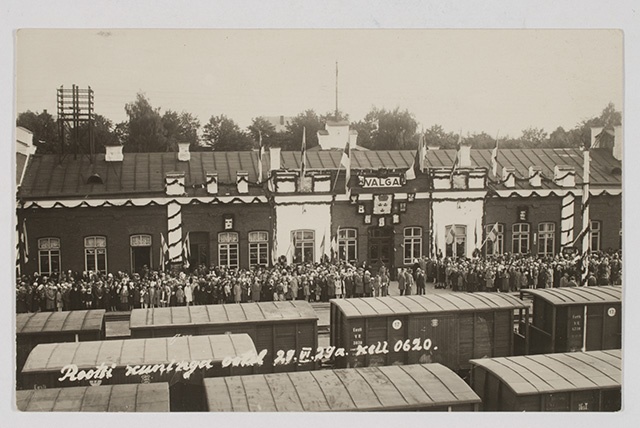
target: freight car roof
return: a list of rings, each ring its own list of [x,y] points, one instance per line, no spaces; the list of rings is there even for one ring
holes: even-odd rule
[[[169,412],[169,388],[167,383],[154,383],[152,384],[133,384],[42,389],[17,391],[16,396],[17,408],[21,411],[38,411],[47,412],[51,411],[74,412]]]
[[[79,369],[94,368],[102,363],[109,364],[115,363],[117,367],[131,365],[164,364],[173,361],[187,361],[206,360],[221,361],[226,357],[234,357],[249,353],[258,353],[249,334],[226,334],[224,335],[196,336],[182,336],[166,338],[155,338],[43,344],[36,346],[29,356],[21,372],[25,373],[58,371],[68,364],[76,364]]]
[[[254,323],[308,319],[317,320],[318,316],[307,301],[284,301],[282,302],[265,302],[179,307],[136,309],[131,312],[130,323],[130,330],[173,326],[200,325],[240,323]]]
[[[538,289],[522,290],[522,293],[527,294],[541,298],[556,306],[592,304],[609,303],[620,303],[622,298],[622,286],[593,286],[591,287],[567,287],[547,289]]]
[[[478,359],[469,361],[474,365],[482,367],[496,376],[518,395],[532,395],[577,390],[615,388],[621,386],[622,373],[621,368],[621,350],[608,350],[602,351],[579,352],[510,357]]]
[[[472,389],[451,370],[439,364],[392,366],[314,371],[204,379],[209,411],[344,411],[409,410],[430,407],[480,403],[480,399]]]
[[[45,312],[21,314],[16,315],[16,332],[18,335],[63,332],[100,331],[103,329],[105,310],[87,310],[83,311]]]
[[[527,306],[523,301],[512,295],[503,293],[488,293],[484,292],[472,293],[461,293],[456,293],[421,295],[376,297],[348,299],[335,299],[330,302],[339,307],[346,317],[360,317],[382,315],[390,315],[414,313],[463,312],[489,311],[493,310],[527,308]]]

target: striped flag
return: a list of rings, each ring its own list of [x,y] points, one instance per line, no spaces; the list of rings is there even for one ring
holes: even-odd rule
[[[426,152],[427,150],[426,141],[424,137],[424,134],[421,134],[419,139],[418,148],[418,155],[420,172],[423,173],[425,168],[426,158]]]
[[[454,225],[453,225],[449,227],[446,238],[446,243],[449,245],[453,244],[455,240],[456,234]]]
[[[160,247],[160,268],[163,272],[165,268],[166,259],[166,256],[168,252],[168,246],[164,237],[162,233],[160,235],[161,244]]]
[[[301,150],[300,178],[303,179],[304,177],[306,166],[306,127],[303,127],[302,145]]]
[[[29,249],[27,231],[26,222],[26,218],[23,218],[22,227],[20,234],[20,242],[22,250],[22,260],[25,265],[29,262]]]
[[[259,141],[258,172],[258,178],[257,182],[262,184],[263,170],[263,160],[264,150],[262,138],[261,130],[258,130],[259,134]]]
[[[350,148],[350,144],[348,139],[342,154],[341,164],[345,169],[345,192],[348,196],[350,193],[349,183],[350,181],[350,171],[351,163]]]
[[[499,231],[498,228],[499,228],[499,224],[497,221],[493,226],[489,233],[488,232],[487,237],[486,239],[492,241],[490,242],[494,242],[497,240]]]
[[[188,232],[183,242],[183,257],[184,261],[188,264],[188,261],[190,257],[190,233]]]

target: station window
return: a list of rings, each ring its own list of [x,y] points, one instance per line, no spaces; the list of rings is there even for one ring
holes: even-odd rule
[[[265,231],[256,231],[254,232],[250,232],[248,236],[249,244],[249,266],[260,265],[267,266],[269,263],[269,234]]]
[[[538,226],[538,255],[553,255],[555,251],[555,223],[540,223]]]
[[[591,251],[600,251],[601,247],[601,221],[590,221],[590,239]]]
[[[308,262],[312,262],[316,259],[314,258],[315,240],[315,232],[312,230],[297,230],[292,232],[292,236],[294,249],[294,262],[299,263]]]
[[[59,238],[42,238],[38,240],[39,260],[39,270],[40,274],[45,274],[49,275],[55,272],[60,272],[60,242]]]
[[[466,254],[466,226],[462,225],[450,225],[446,227],[446,241],[446,257],[464,257]]]
[[[412,264],[414,260],[422,257],[422,227],[408,227],[404,229],[404,265]]]
[[[485,225],[485,237],[486,241],[485,246],[485,252],[486,256],[504,254],[504,224],[494,224],[489,225]]]
[[[239,264],[239,242],[238,233],[234,232],[224,232],[218,234],[218,264],[221,266],[226,266],[230,268],[238,268]]]
[[[512,245],[514,254],[525,254],[529,253],[530,248],[529,247],[530,225],[527,223],[517,223],[512,226]]]
[[[353,261],[357,260],[357,230],[348,228],[342,229],[338,229],[338,260]]]
[[[105,236],[91,236],[89,237],[85,237],[84,242],[85,264],[85,270],[90,271],[106,273],[107,269],[107,240]]]

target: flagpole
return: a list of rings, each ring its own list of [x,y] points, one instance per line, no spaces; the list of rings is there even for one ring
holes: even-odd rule
[[[582,207],[582,246],[581,269],[581,286],[586,286],[587,284],[589,273],[589,262],[588,257],[590,234],[588,233],[590,228],[589,196],[590,167],[590,147],[585,146],[583,153],[583,184]]]
[[[332,189],[332,194],[333,192],[334,191],[337,184],[338,179],[339,175],[339,172],[341,168],[342,164],[342,162],[340,162],[336,173],[336,177],[334,181],[334,183]]]

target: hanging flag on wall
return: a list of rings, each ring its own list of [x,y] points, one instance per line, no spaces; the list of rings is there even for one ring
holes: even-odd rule
[[[300,176],[301,180],[304,176],[306,167],[306,127],[303,127],[302,143],[301,147]]]
[[[262,183],[263,172],[263,168],[262,164],[263,160],[264,150],[261,131],[259,130],[258,129],[259,135],[259,141],[258,172],[258,177],[257,181],[258,183]]]
[[[345,169],[345,193],[350,196],[350,186],[349,188],[350,178],[351,157],[350,150],[350,144],[348,140],[343,151],[341,160],[341,164]]]
[[[496,142],[495,146],[492,150],[491,155],[491,167],[492,173],[494,177],[497,177],[498,167],[497,159],[498,153],[498,140],[496,137]]]

